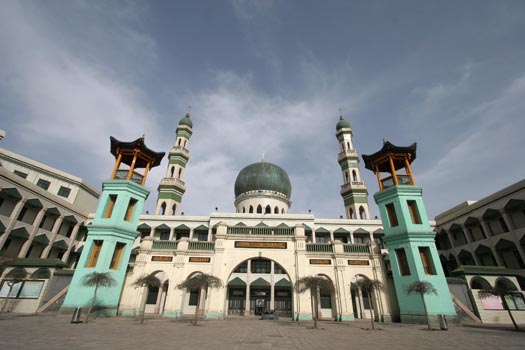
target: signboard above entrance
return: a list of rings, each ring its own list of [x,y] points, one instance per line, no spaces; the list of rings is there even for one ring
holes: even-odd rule
[[[173,258],[172,256],[152,256],[151,259],[151,261],[158,262],[170,262],[174,259]]]
[[[287,249],[287,243],[285,242],[262,242],[242,241],[235,241],[235,248],[244,248],[265,249]]]

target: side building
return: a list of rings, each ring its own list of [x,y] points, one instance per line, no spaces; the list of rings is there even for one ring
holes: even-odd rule
[[[24,276],[23,281],[15,286],[8,297],[12,299],[6,307],[7,311],[20,312],[35,312],[44,302],[48,293],[54,293],[52,286],[59,287],[50,281],[55,277],[55,271],[74,267],[80,255],[87,233],[88,215],[95,209],[99,196],[99,192],[80,178],[4,149],[0,149],[0,257],[4,263],[1,275],[0,298],[7,298],[10,286],[5,282],[16,276]],[[70,275],[64,279],[64,284],[69,279]]]
[[[525,291],[525,179],[477,201],[466,201],[436,216],[436,244],[439,250],[441,263],[447,276],[459,278],[464,281],[464,288],[468,296],[465,301],[483,322],[496,323],[510,323],[510,319],[503,307],[501,300],[483,298],[480,290],[498,287],[515,291]],[[525,299],[518,295],[506,301],[510,309],[516,311],[515,316],[518,322],[525,323]]]

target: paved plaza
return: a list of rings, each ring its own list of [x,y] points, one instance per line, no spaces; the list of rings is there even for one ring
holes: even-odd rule
[[[158,318],[149,319],[142,325],[134,318],[98,318],[87,324],[70,324],[70,316],[62,315],[35,315],[27,316],[3,314],[0,318],[0,338],[3,349],[127,349],[199,349],[227,350],[262,349],[386,349],[433,349],[522,349],[525,342],[525,332],[516,332],[509,328],[471,327],[450,325],[449,331],[426,331],[422,325],[393,324],[376,324],[377,330],[369,330],[370,323],[362,320],[348,323],[319,322],[320,329],[312,329],[313,322],[292,323],[289,319],[275,321],[237,318],[220,321],[200,321],[198,326],[192,326],[187,320],[174,320]]]

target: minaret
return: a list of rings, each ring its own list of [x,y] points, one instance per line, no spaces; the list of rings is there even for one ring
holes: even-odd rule
[[[62,308],[67,311],[77,307],[89,307],[94,291],[94,287],[83,286],[83,279],[94,272],[101,273],[109,273],[117,283],[111,287],[100,288],[97,294],[96,306],[102,308],[107,315],[116,315],[130,256],[135,239],[138,235],[137,228],[142,209],[149,192],[144,186],[148,172],[152,168],[159,165],[164,153],[158,153],[149,149],[144,145],[144,136],[132,142],[123,142],[111,137],[111,153],[117,158],[111,178],[103,182],[103,189],[92,224],[88,226],[88,233],[86,241]],[[136,171],[144,168],[143,172]]]
[[[370,219],[368,201],[368,193],[367,188],[361,177],[359,169],[359,158],[357,153],[353,146],[352,139],[352,130],[349,123],[341,115],[336,127],[336,136],[340,145],[340,152],[338,156],[338,161],[342,171],[343,179],[343,184],[341,187],[341,195],[344,201],[346,216],[349,219]]]
[[[165,177],[161,181],[158,188],[159,194],[155,213],[158,215],[176,215],[180,213],[180,209],[182,197],[186,190],[185,183],[183,179],[185,168],[189,158],[189,150],[187,149],[190,138],[192,134],[192,122],[188,112],[179,122],[176,132],[176,136],[175,145],[172,146],[168,156],[169,160]]]
[[[424,295],[429,316],[435,319],[439,313],[453,318],[457,317],[435,244],[435,233],[431,229],[423,201],[421,188],[416,186],[412,173],[410,165],[416,158],[416,143],[408,147],[399,147],[385,141],[381,150],[371,155],[362,155],[366,168],[374,172],[377,176],[380,191],[374,194],[374,198],[379,208],[385,234],[385,242],[388,248],[392,271],[402,322],[425,322],[425,311],[420,295],[406,295],[406,288],[414,281],[428,281],[437,289],[437,294]],[[396,173],[400,169],[405,169],[405,173]],[[388,176],[381,178],[381,173],[388,173]]]

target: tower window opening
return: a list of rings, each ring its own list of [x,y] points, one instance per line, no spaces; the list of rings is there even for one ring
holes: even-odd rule
[[[271,212],[271,208],[270,205],[267,205],[265,209],[265,214],[271,214],[272,210]]]
[[[429,247],[419,247],[419,253],[422,261],[423,267],[425,274],[430,275],[434,275],[435,273],[432,265],[430,252]]]
[[[281,210],[281,214],[284,214],[285,212],[283,207]]]
[[[249,209],[249,213],[253,213],[253,206],[250,205]]]
[[[274,210],[274,214],[279,214],[279,210],[277,206],[275,206]]]
[[[421,224],[421,220],[419,214],[417,206],[416,201],[412,200],[408,200],[407,203],[411,219],[412,223],[415,224]]]
[[[176,213],[176,205],[175,203],[172,207],[172,215],[175,215]]]
[[[112,214],[113,209],[117,198],[117,195],[109,195],[109,198],[108,203],[106,207],[105,218],[110,218]]]
[[[184,147],[186,147],[187,141],[188,140],[184,140],[183,148]]]
[[[110,266],[110,269],[112,269],[116,270],[118,267],[120,258],[122,254],[123,249],[125,245],[124,243],[119,243],[121,242],[117,243],[113,254]]]
[[[400,273],[402,276],[406,276],[410,275],[410,270],[407,259],[406,253],[404,248],[400,248],[395,250],[399,266]]]
[[[261,214],[262,212],[262,206],[260,205],[258,205],[257,209],[257,213]]]
[[[345,183],[349,183],[349,176],[348,172],[345,172]]]
[[[172,166],[170,172],[170,177],[173,177],[174,175],[174,170],[175,170],[174,166]]]
[[[126,221],[130,221],[133,213],[134,208],[135,204],[136,206],[137,200],[133,198],[131,198],[128,204],[125,215],[124,220]]]
[[[355,215],[354,210],[351,208],[349,208],[349,217],[350,219],[354,219],[356,218]]]
[[[102,240],[96,240],[94,241],[93,242],[93,246],[89,261],[87,267],[90,268],[96,267],[97,262],[100,254],[103,242]]]
[[[160,215],[165,215],[166,209],[166,202],[163,202],[161,205],[160,211]]]
[[[350,142],[347,142],[347,150],[350,150],[352,148],[350,146]]]
[[[394,206],[394,204],[393,203],[389,203],[385,205],[387,212],[390,224],[391,227],[395,227],[399,225],[398,220]]]
[[[180,168],[178,172],[178,177],[176,178],[180,179],[181,177],[182,169]]]
[[[181,146],[181,138],[180,140],[179,138],[178,143],[178,144],[176,145]]]
[[[356,181],[354,182],[358,181],[357,175],[355,170],[352,171],[353,181]]]

